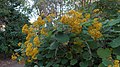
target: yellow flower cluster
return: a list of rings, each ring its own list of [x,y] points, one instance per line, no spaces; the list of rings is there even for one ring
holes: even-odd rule
[[[39,51],[38,48],[39,48],[41,43],[40,44],[40,40],[38,36],[36,36],[38,35],[34,36],[32,43],[33,42],[32,44],[30,40],[26,40],[26,42],[24,43],[26,47],[22,49],[25,49],[25,54],[28,58],[28,62],[33,61],[31,60],[37,59],[36,56],[37,55]],[[31,33],[30,32],[30,34],[31,34]]]
[[[41,19],[43,18],[40,16],[39,16],[37,20],[37,22],[36,20],[33,24],[33,26],[37,27],[38,25],[38,27],[45,24],[45,21]]]
[[[32,59],[37,59],[36,57],[36,53],[37,55],[39,51],[38,52],[38,47],[34,47],[32,43],[29,43],[26,48],[26,56],[27,56]]]
[[[109,65],[106,67],[120,67],[119,60],[114,60],[114,61],[113,65]]]
[[[40,45],[39,37],[37,35],[33,40],[34,45],[39,47]]]
[[[52,17],[56,16],[53,14],[48,14],[50,15],[46,16],[47,21],[50,22],[52,21]]]
[[[20,41],[18,44],[18,46],[21,46],[21,53],[22,51],[21,56],[25,56],[28,58],[23,60],[26,60],[28,62],[32,62],[30,61],[34,60],[38,58],[36,57],[39,52],[38,48],[39,48],[41,43],[39,37],[39,36],[35,33],[40,32],[40,34],[47,36],[48,34],[47,33],[47,29],[42,25],[45,25],[45,21],[43,20],[42,19],[40,15],[37,20],[38,21],[35,21],[32,25],[28,26],[26,23],[22,28],[22,32],[26,34],[27,34],[26,39],[26,40],[23,45]],[[14,54],[10,57],[14,60],[18,58],[16,57],[19,55]],[[53,16],[55,15],[51,14],[49,15],[47,16],[49,17]],[[49,20],[48,20],[49,22],[51,21]],[[42,28],[40,28],[41,25]]]
[[[27,41],[26,40],[26,45],[27,43],[25,50],[26,48],[25,53],[25,54],[28,58],[28,62],[32,61],[33,60],[37,59],[36,55],[38,54],[39,50],[38,49],[38,45],[41,45],[36,42],[39,42],[35,40],[35,41],[32,42],[36,43],[34,45],[31,43]],[[36,39],[38,37],[33,38]],[[36,44],[37,44],[37,45],[36,46]]]
[[[88,19],[90,18],[90,14],[85,14],[85,18]],[[84,20],[85,20],[85,19],[84,18]]]
[[[26,42],[25,40],[24,44],[18,43],[18,47],[19,46],[23,45],[25,47],[22,47],[21,51],[22,49],[22,54],[21,55],[25,56],[23,55],[27,56],[27,62],[31,62],[33,60],[37,59],[36,55],[37,55],[39,51],[38,48],[39,48],[41,43],[39,38],[35,31],[36,30],[35,27],[37,27],[41,26],[45,24],[44,19],[43,21],[41,17],[38,17],[37,21],[33,23],[34,24],[29,27],[27,24],[24,25],[22,29],[24,34],[24,31],[27,35],[26,38]],[[42,29],[42,33],[46,34],[44,29]],[[13,56],[13,60],[15,58],[17,58]],[[39,32],[39,27],[38,30]],[[27,30],[27,34],[26,32]],[[25,51],[24,52],[24,50],[25,50]]]
[[[21,46],[22,43],[20,42],[19,41],[18,46]]]
[[[16,60],[19,55],[20,54],[16,53],[14,54],[13,52],[13,55],[11,57],[12,60]]]
[[[119,67],[119,60],[114,60],[114,63],[113,67]]]
[[[22,29],[22,32],[26,34],[27,34],[26,40],[30,40],[31,38],[32,37],[36,34],[32,31],[34,31],[34,28],[30,27],[30,29],[27,24],[25,24]],[[19,43],[18,45],[20,45]]]
[[[42,28],[40,31],[41,34],[47,36],[48,36],[47,31],[45,28]]]
[[[99,9],[95,9],[94,8],[93,13],[97,13],[101,10]]]
[[[82,28],[83,27],[79,25],[82,23],[88,21],[89,17],[90,19],[90,14],[86,13],[85,16],[80,12],[74,11],[75,10],[70,10],[66,15],[62,16],[61,20],[60,21],[64,24],[66,24],[70,26],[71,28],[71,32],[73,32],[79,34],[81,32]]]
[[[120,13],[120,10],[117,11]]]
[[[93,23],[92,26],[89,26],[88,31],[89,33],[95,40],[101,37],[102,35],[100,31],[101,27],[102,27],[102,23],[98,22],[98,18],[95,18]]]
[[[22,32],[26,34],[32,33],[34,30],[34,28],[33,27],[29,27],[26,23],[22,28]]]
[[[34,34],[35,33],[29,33],[26,38],[26,40],[30,40],[32,36],[33,38]]]
[[[26,34],[28,34],[28,25],[26,23],[22,28],[22,32]]]

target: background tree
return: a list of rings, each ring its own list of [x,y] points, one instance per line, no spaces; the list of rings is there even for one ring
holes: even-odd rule
[[[8,52],[10,53],[15,49],[13,48],[18,48],[17,43],[20,41],[24,41],[24,39],[25,39],[23,34],[21,33],[21,29],[24,24],[27,23],[28,23],[28,16],[27,14],[28,8],[23,5],[25,5],[25,1],[23,0],[0,0],[0,18],[1,24],[4,24],[5,26],[5,31],[0,31],[0,52],[6,52],[4,53]]]

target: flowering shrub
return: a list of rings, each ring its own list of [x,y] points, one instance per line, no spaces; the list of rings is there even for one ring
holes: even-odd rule
[[[108,45],[104,44],[105,38],[103,28],[108,28],[112,25],[114,25],[119,22],[118,21],[113,24],[113,22],[111,22],[111,24],[106,23],[101,21],[102,18],[97,17],[99,16],[93,16],[100,12],[100,10],[98,9],[94,9],[92,13],[79,12],[74,10],[71,10],[61,17],[59,21],[59,19],[55,20],[53,14],[48,15],[46,18],[42,19],[42,18],[40,15],[38,18],[34,23],[29,26],[26,24],[23,26],[22,31],[23,33],[27,35],[26,37],[26,41],[23,43],[18,43],[18,47],[19,46],[22,48],[15,50],[18,54],[13,54],[12,57],[13,60],[17,59],[20,62],[24,60],[27,67],[31,66],[31,67],[35,66],[44,67],[72,67],[70,66],[77,67],[98,67],[96,66],[103,67],[119,67],[119,63],[120,57],[117,53],[113,48],[113,47],[117,47],[120,45]],[[112,52],[114,51],[115,53]]]

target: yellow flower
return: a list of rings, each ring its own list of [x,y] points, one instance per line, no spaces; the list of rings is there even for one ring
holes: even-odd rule
[[[27,46],[28,47],[32,47],[34,45],[32,43],[28,43]]]
[[[44,17],[46,15],[43,13],[42,12],[41,17]]]
[[[51,18],[49,14],[46,18],[48,21],[49,22],[51,22]]]
[[[29,45],[29,41],[30,40],[26,41],[23,43],[27,46],[28,43]]]
[[[42,19],[42,17],[40,16],[38,16],[37,21],[41,21]]]
[[[19,41],[18,46],[21,46],[22,43],[20,42]]]
[[[55,17],[55,14],[53,13],[50,14],[51,17]]]
[[[79,19],[82,18],[83,18],[83,17],[82,13],[76,12],[75,14],[75,18]]]
[[[75,10],[71,10],[67,13],[70,14],[75,14]]]
[[[45,21],[43,19],[41,22],[41,25],[44,25],[45,23]]]
[[[30,54],[33,49],[31,46],[28,46],[26,49],[26,56],[30,56]]]
[[[114,60],[114,64],[118,64],[119,62],[119,60]]]
[[[32,27],[30,27],[29,31],[32,32],[34,31],[34,28]]]
[[[26,23],[22,28],[22,32],[26,34],[28,34],[29,30],[28,32],[28,25]]]
[[[93,28],[94,26],[96,30],[100,30],[102,27],[102,23],[96,22],[93,23]]]
[[[45,31],[48,31],[44,28],[42,28],[40,32],[42,35],[48,36],[47,32]]]
[[[39,37],[37,36],[33,39],[33,43],[37,46],[41,46],[40,45]]]
[[[39,52],[37,47],[33,49],[34,56],[35,55],[39,53],[37,52]]]
[[[16,60],[17,58],[18,57],[13,54],[11,57],[12,60]]]
[[[26,38],[26,40],[30,40],[33,35],[34,37],[34,33],[29,33]]]
[[[28,25],[26,24],[21,28],[24,29],[28,29]]]
[[[120,13],[120,10],[117,11]]]
[[[112,67],[112,65],[108,65],[108,67]]]
[[[38,54],[38,52],[39,52],[37,47],[35,48],[34,48],[31,55],[32,57],[32,59],[37,59],[36,54]]]
[[[61,22],[65,24],[67,24],[67,23],[69,19],[70,18],[66,15],[62,16],[62,17],[60,21]]]
[[[85,14],[85,18],[88,19],[90,18],[90,14],[86,13],[88,14]]]
[[[15,53],[16,56],[21,56],[17,53]]]
[[[100,9],[95,9],[94,8],[93,13],[96,13],[100,11]]]
[[[72,27],[71,33],[72,32],[77,34],[81,33],[82,27],[83,26],[76,26]]]
[[[27,62],[32,62],[32,60],[30,59],[28,59]]]
[[[33,26],[36,27],[38,26],[38,22],[36,20],[34,23],[33,21]]]
[[[119,63],[118,65],[114,65],[113,67],[119,67]]]
[[[32,56],[32,59],[36,60],[37,58],[38,57]]]
[[[95,29],[91,29],[93,30],[88,30],[89,33],[95,40],[101,37],[103,35],[100,33],[101,32]]]
[[[84,18],[80,21],[82,22],[86,22],[87,20],[88,19]]]
[[[94,18],[94,22],[97,22],[99,18]]]

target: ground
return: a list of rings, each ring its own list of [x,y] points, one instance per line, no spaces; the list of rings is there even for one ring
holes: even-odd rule
[[[9,54],[5,59],[4,54],[0,54],[0,67],[24,67],[24,63],[19,64],[17,61],[15,61],[11,60]]]
[[[0,60],[0,67],[24,67],[24,66],[23,62],[22,64],[18,64],[17,61],[14,61],[10,59],[6,59],[4,60]]]

